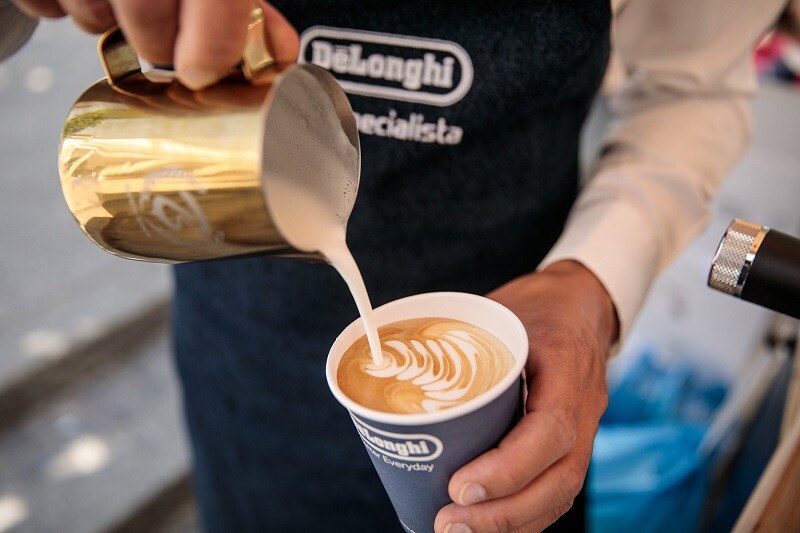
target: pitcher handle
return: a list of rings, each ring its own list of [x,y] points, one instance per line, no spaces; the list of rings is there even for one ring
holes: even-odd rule
[[[98,53],[109,85],[116,87],[125,79],[132,75],[143,72],[137,54],[126,40],[119,27],[114,27],[103,34],[98,40]],[[265,75],[269,68],[276,62],[267,49],[264,28],[264,20],[263,11],[257,7],[251,12],[242,59],[238,67],[249,82],[255,86],[269,81]]]

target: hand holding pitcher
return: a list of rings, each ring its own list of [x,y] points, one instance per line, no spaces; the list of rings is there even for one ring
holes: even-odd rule
[[[267,2],[248,0],[208,1],[181,3],[176,0],[162,0],[155,2],[144,0],[13,0],[21,9],[32,16],[54,18],[68,15],[83,29],[92,33],[103,33],[115,25],[119,26],[135,50],[146,60],[154,64],[174,64],[181,84],[196,90],[209,86],[225,76],[240,60],[247,38],[247,22],[255,4],[263,11],[269,50],[279,65],[286,66],[296,59],[299,47],[298,34],[281,14]]]

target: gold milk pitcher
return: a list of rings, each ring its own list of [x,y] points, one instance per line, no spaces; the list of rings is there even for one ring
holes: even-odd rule
[[[263,15],[255,9],[249,26],[247,44],[239,70],[210,88],[195,92],[181,85],[170,72],[157,71],[143,72],[137,57],[119,30],[111,30],[100,38],[97,48],[107,76],[90,87],[74,104],[63,126],[58,159],[62,190],[70,210],[83,232],[97,245],[113,254],[132,259],[174,263],[259,254],[314,260],[324,259],[316,251],[292,244],[290,222],[296,224],[298,217],[280,215],[291,209],[291,197],[277,197],[286,187],[271,190],[270,183],[288,179],[310,189],[323,201],[336,202],[340,219],[347,220],[355,200],[360,170],[360,148],[354,116],[345,94],[328,71],[312,65],[293,65],[281,71],[274,66],[264,43]]]

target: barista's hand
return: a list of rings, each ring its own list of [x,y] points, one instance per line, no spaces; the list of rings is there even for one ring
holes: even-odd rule
[[[225,75],[241,59],[250,12],[256,3],[252,0],[11,0],[22,10],[31,16],[54,18],[70,15],[79,27],[93,33],[100,33],[118,24],[131,44],[144,59],[155,64],[173,64],[181,83],[195,90],[211,85]],[[299,50],[299,38],[297,32],[276,9],[264,1],[258,1],[264,12],[269,49],[279,64],[287,64],[295,61]]]
[[[598,280],[581,264],[564,260],[551,265],[539,273],[523,276],[490,293],[489,297],[505,305],[520,317],[529,335],[530,349],[526,370],[529,394],[526,402],[527,414],[496,448],[482,455],[456,472],[449,483],[449,492],[455,503],[447,506],[439,512],[435,524],[436,533],[541,531],[568,510],[584,482],[600,417],[607,406],[605,371],[610,344],[617,338],[618,325],[615,310],[608,294]]]

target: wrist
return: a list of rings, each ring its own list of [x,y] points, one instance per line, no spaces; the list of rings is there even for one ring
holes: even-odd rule
[[[566,284],[580,295],[580,306],[581,310],[597,333],[600,340],[610,346],[618,340],[619,332],[619,319],[613,300],[603,284],[594,274],[594,273],[581,263],[573,260],[562,260],[551,264],[541,270],[540,274],[558,278],[560,283]]]

